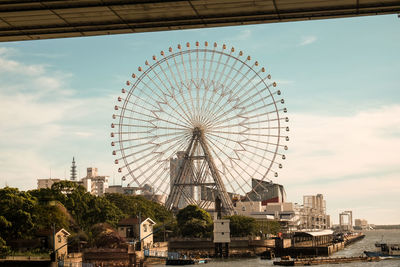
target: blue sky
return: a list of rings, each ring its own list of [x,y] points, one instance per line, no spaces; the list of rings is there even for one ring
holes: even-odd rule
[[[111,154],[110,137],[113,107],[124,83],[137,68],[153,55],[181,43],[200,41],[223,43],[244,51],[267,68],[283,93],[289,113],[291,130],[288,157],[276,182],[284,184],[290,201],[302,203],[302,195],[322,193],[327,200],[328,211],[336,223],[339,211],[352,209],[355,218],[364,218],[373,223],[400,223],[400,209],[397,204],[400,193],[400,93],[400,19],[395,15],[366,17],[191,30],[48,40],[0,43],[0,148],[0,187],[7,185],[27,189],[35,188],[37,178],[54,177],[68,177],[72,156],[76,157],[80,177],[85,176],[85,168],[91,166],[98,167],[101,174],[110,176],[110,182],[121,183]]]

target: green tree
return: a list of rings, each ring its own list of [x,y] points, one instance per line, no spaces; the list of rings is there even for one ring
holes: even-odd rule
[[[31,237],[34,226],[34,221],[32,215],[34,212],[34,208],[37,203],[36,198],[32,197],[29,193],[20,191],[15,188],[6,187],[0,190],[0,208],[1,212],[0,223],[3,227],[0,227],[0,236],[7,242],[12,239],[26,238]]]
[[[245,216],[239,215],[233,215],[231,216],[225,217],[225,218],[230,220],[230,232],[231,236],[236,237],[243,237],[251,235],[256,231],[257,227],[256,220],[253,218]]]
[[[211,236],[213,223],[212,219],[209,213],[195,205],[189,205],[178,212],[177,216],[177,221],[179,230],[182,236],[187,237],[207,237]]]
[[[158,203],[148,200],[142,196],[129,196],[121,194],[112,193],[110,194],[106,194],[105,198],[119,208],[125,217],[137,217],[140,211],[142,218],[149,217],[158,223],[171,221],[173,218],[173,214],[169,211],[162,205]]]

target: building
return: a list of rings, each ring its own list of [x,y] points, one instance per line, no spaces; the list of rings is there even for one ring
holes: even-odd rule
[[[195,182],[194,179],[193,175],[190,175],[186,177],[185,178],[184,184],[192,184],[192,185],[188,185],[183,188],[184,192],[182,193],[180,198],[178,202],[178,208],[181,209],[185,207],[190,204],[192,204],[187,201],[188,200],[183,197],[184,194],[187,198],[194,199],[195,197],[195,186],[193,186],[194,182]],[[171,191],[174,184],[175,184],[175,180],[177,177],[180,167],[183,163],[185,155],[185,151],[178,151],[176,155],[178,157],[174,158],[170,158],[170,189]]]
[[[104,191],[107,193],[116,193],[126,195],[137,195],[141,194],[141,188],[139,187],[133,187],[127,186],[129,187],[124,187],[121,185],[111,185]]]
[[[124,238],[129,242],[137,242],[141,241],[142,248],[150,248],[153,244],[153,227],[156,223],[152,219],[148,218],[141,220],[137,218],[126,218],[119,221],[117,225],[118,232],[120,236]]]
[[[53,184],[61,181],[61,179],[53,178],[49,178],[47,179],[37,179],[37,189],[40,189],[51,188]]]
[[[254,218],[259,221],[264,221],[273,220],[279,222],[281,226],[283,231],[293,231],[298,230],[300,222],[298,205],[289,202],[281,203],[267,203],[267,205],[262,205],[262,201],[238,201],[234,203],[234,213],[240,215],[246,216]]]
[[[261,201],[261,204],[265,206],[269,203],[282,203],[286,201],[286,193],[284,189],[283,185],[277,184],[270,181],[264,181],[256,179],[252,179],[252,189],[247,195],[248,200],[253,201]]]
[[[70,235],[69,231],[68,233],[64,228],[59,228],[54,231],[52,230],[54,229],[46,229],[40,230],[36,233],[36,237],[38,237],[43,248],[49,248],[53,250],[54,247],[56,251],[56,259],[61,260],[67,259],[68,253],[68,238]],[[54,239],[55,236],[55,241]]]
[[[101,196],[105,194],[108,187],[108,177],[110,176],[99,176],[98,173],[98,169],[96,168],[91,167],[87,168],[87,173],[86,177],[82,178],[80,182],[77,182],[80,184],[89,192],[94,195],[99,196]]]
[[[367,229],[369,228],[368,221],[364,219],[355,219],[355,224],[354,229],[358,230],[362,230]]]
[[[318,230],[325,229],[329,229],[331,226],[330,220],[330,216],[326,214],[326,202],[324,199],[322,194],[318,194],[316,195],[311,195],[303,196],[303,204],[299,211],[300,217],[300,229]]]

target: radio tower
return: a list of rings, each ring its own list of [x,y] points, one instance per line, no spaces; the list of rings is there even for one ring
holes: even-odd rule
[[[76,181],[77,175],[76,166],[74,156],[73,159],[71,169],[71,181]]]

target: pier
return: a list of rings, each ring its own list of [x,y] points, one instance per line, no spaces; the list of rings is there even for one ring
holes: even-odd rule
[[[275,246],[275,251],[276,255],[281,256],[303,257],[306,256],[329,256],[338,251],[344,249],[344,247],[364,238],[366,236],[361,233],[355,233],[344,237],[343,241],[336,242],[333,239],[333,232],[329,230],[314,232],[296,232],[291,238],[283,239],[276,239]]]

